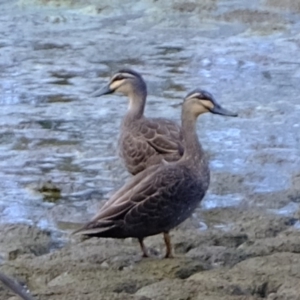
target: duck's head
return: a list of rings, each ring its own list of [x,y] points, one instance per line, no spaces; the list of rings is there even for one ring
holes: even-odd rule
[[[94,92],[91,96],[97,97],[117,92],[122,94],[128,97],[131,93],[146,92],[146,85],[141,75],[137,72],[130,69],[122,69],[115,73],[111,78],[107,86]]]
[[[185,99],[183,105],[184,110],[188,111],[192,114],[197,117],[199,115],[203,113],[209,112],[215,114],[216,114],[227,116],[236,117],[239,115],[236,113],[234,113],[221,107],[221,105],[217,103],[212,94],[204,90],[200,89],[196,89],[188,94]]]

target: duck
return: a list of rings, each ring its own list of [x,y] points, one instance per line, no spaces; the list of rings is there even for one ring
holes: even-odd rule
[[[109,199],[91,221],[85,224],[73,234],[82,234],[87,238],[93,237],[106,238],[137,238],[144,257],[148,256],[147,250],[144,244],[144,238],[163,233],[166,249],[165,258],[173,257],[172,245],[169,232],[188,218],[203,199],[208,189],[210,181],[210,172],[208,162],[198,138],[196,130],[196,123],[198,116],[208,112],[226,116],[236,117],[237,114],[227,110],[217,103],[211,93],[201,89],[196,89],[187,95],[183,102],[181,118],[183,139],[185,145],[184,152],[181,158],[174,162],[165,162],[161,164],[152,166],[134,176]]]
[[[129,173],[135,175],[153,165],[159,164],[163,160],[170,162],[179,160],[183,154],[184,148],[181,128],[176,122],[163,118],[146,118],[144,115],[147,93],[147,87],[142,75],[132,69],[122,69],[115,73],[111,78],[107,86],[92,93],[92,97],[99,97],[110,94],[119,93],[128,97],[129,101],[128,110],[121,124],[118,146],[119,155]]]

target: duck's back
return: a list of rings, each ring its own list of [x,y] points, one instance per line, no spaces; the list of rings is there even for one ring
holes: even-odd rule
[[[127,120],[126,116],[121,127],[121,131],[119,141],[119,154],[129,172],[134,175],[153,165],[159,164],[163,159],[169,162],[179,160],[183,154],[184,148],[182,134],[180,126],[170,120],[164,119],[148,119],[143,117],[136,120]]]

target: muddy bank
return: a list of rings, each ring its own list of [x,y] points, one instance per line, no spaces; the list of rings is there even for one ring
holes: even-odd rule
[[[11,253],[11,248],[15,248],[14,255],[6,255],[7,259],[1,264],[1,271],[17,278],[19,282],[25,284],[37,299],[143,299],[258,299],[299,299],[300,233],[296,225],[296,219],[265,214],[258,211],[245,211],[234,209],[231,212],[231,218],[235,224],[232,228],[208,230],[183,229],[185,224],[171,233],[176,255],[175,259],[162,259],[164,248],[162,237],[158,236],[146,239],[146,243],[152,254],[152,258],[142,259],[138,243],[133,240],[92,239],[83,241],[72,240],[61,249],[45,254],[41,251],[36,252],[42,246],[49,247],[48,234],[33,227],[25,226],[1,227],[10,232],[10,242],[0,241],[1,254]],[[1,286],[0,291],[0,299],[9,299],[13,295]],[[23,245],[18,242],[26,237],[26,252]]]

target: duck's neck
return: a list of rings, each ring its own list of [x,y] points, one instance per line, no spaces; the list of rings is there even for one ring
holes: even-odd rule
[[[197,116],[194,116],[196,115],[189,113],[185,113],[183,110],[182,121],[182,129],[185,145],[184,155],[183,155],[182,159],[191,161],[195,166],[202,162],[204,158],[204,152],[199,142],[196,130],[196,126]]]
[[[146,101],[147,93],[146,87],[138,87],[130,92],[128,95],[129,99],[129,102],[128,111],[126,115],[126,119],[129,121],[142,118],[144,113],[145,105]]]

